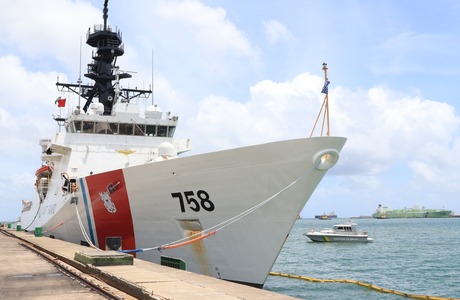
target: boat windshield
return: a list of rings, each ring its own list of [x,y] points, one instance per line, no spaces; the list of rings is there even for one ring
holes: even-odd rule
[[[354,231],[353,226],[349,225],[338,225],[333,228],[337,231],[350,232]]]

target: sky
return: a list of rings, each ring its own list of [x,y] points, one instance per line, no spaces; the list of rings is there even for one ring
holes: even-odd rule
[[[395,209],[407,207],[446,208],[460,214],[460,105],[458,87],[460,76],[460,2],[455,0],[416,1],[384,0],[284,0],[280,1],[204,0],[146,0],[120,1],[110,0],[108,24],[122,31],[125,53],[117,62],[121,69],[131,72],[134,78],[122,81],[123,87],[154,88],[154,96],[147,100],[180,117],[175,137],[192,139],[193,149],[190,155],[280,140],[309,137],[324,97],[321,90],[324,81],[323,62],[328,64],[331,135],[348,137],[337,165],[329,170],[301,213],[306,218],[334,211],[339,217],[370,216],[380,203]],[[55,81],[75,83],[91,60],[92,48],[85,44],[87,29],[102,22],[103,0],[15,0],[0,0],[0,115],[0,160],[3,171],[0,175],[0,220],[13,221],[20,217],[21,201],[35,198],[35,172],[41,165],[39,139],[52,137],[58,128],[52,116],[67,113],[58,109],[53,100],[60,96],[67,98],[71,105],[76,105],[76,96],[61,93],[56,88]],[[84,84],[91,82],[82,76]]]

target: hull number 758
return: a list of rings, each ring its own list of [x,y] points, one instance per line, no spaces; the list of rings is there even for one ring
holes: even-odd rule
[[[206,191],[202,190],[197,190],[196,194],[192,191],[188,191],[171,193],[172,198],[178,198],[181,210],[181,212],[186,212],[186,203],[188,206],[188,208],[196,212],[199,212],[201,208],[207,211],[213,211],[215,208],[214,203],[210,199],[209,195]]]

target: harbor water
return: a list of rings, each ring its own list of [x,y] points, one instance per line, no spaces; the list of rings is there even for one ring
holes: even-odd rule
[[[370,243],[313,243],[303,234],[308,229],[332,228],[334,224],[349,220],[337,219],[328,220],[308,219],[297,220],[274,266],[271,271],[321,279],[351,279],[410,294],[416,294],[450,298],[460,298],[460,218],[446,218],[442,219],[357,219],[352,221],[358,224],[358,231],[367,231],[374,241]],[[322,283],[269,275],[264,289],[303,299],[404,299],[400,295],[378,292],[369,288],[349,283]]]

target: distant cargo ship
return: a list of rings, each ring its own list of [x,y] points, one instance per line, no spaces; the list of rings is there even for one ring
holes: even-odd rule
[[[329,219],[337,218],[337,214],[336,216],[335,212],[332,212],[328,214],[316,215],[315,216],[316,219],[325,220],[331,220]]]
[[[389,209],[389,208],[380,204],[377,209],[372,215],[373,218],[381,219],[398,218],[448,218],[452,214],[452,210],[429,209],[425,209],[423,206],[421,210],[416,207],[408,209],[407,208],[396,210]]]

